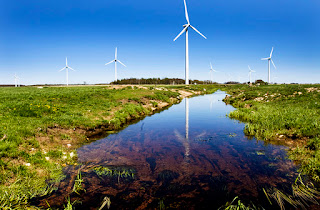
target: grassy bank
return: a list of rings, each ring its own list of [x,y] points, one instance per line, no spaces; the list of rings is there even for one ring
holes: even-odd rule
[[[314,180],[320,181],[320,128],[320,85],[275,85],[261,86],[235,85],[224,88],[231,96],[224,100],[238,109],[231,112],[229,116],[247,123],[244,131],[248,135],[256,136],[257,138],[287,144],[294,144],[295,148],[290,153],[290,158],[299,162],[301,165],[300,169],[302,173],[311,175]],[[296,144],[298,142],[301,144]]]
[[[53,184],[63,178],[62,169],[65,165],[77,164],[76,149],[80,146],[90,141],[90,137],[104,132],[108,130],[112,131],[120,129],[133,120],[140,119],[145,116],[179,101],[185,96],[190,96],[194,94],[210,93],[216,90],[216,86],[198,86],[194,87],[176,86],[150,86],[146,87],[136,86],[88,86],[84,87],[48,87],[40,88],[34,87],[12,88],[0,88],[0,165],[1,169],[0,178],[0,208],[22,208],[29,205],[29,199],[51,193]]]

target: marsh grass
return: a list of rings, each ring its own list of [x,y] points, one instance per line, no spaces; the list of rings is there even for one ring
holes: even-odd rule
[[[300,171],[301,173],[310,175],[315,181],[320,181],[320,139],[320,85],[273,85],[259,86],[236,85],[223,87],[232,97],[226,97],[224,101],[238,108],[229,114],[230,117],[247,123],[243,132],[250,136],[255,136],[259,139],[268,140],[279,140],[284,142],[287,140],[295,140],[304,139],[308,141],[307,145],[298,147],[290,152],[290,158],[301,164]]]
[[[253,205],[252,206],[250,205],[248,206],[246,205],[240,200],[238,196],[236,196],[231,202],[227,202],[224,206],[220,207],[219,210],[252,210],[261,209],[259,208],[258,208]]]
[[[81,202],[77,200],[76,200],[72,202],[71,201],[70,197],[68,197],[66,198],[67,204],[68,205],[64,206],[64,210],[74,210],[75,209],[74,205],[77,204],[81,204]]]
[[[85,192],[87,191],[83,188],[82,183],[85,181],[82,179],[82,175],[80,170],[78,170],[77,177],[76,177],[74,185],[72,191],[73,192],[79,195],[80,195],[81,192]]]
[[[107,167],[100,166],[93,168],[93,172],[94,172],[99,176],[106,176],[112,178],[116,178],[118,182],[119,184],[120,182],[120,178],[127,180],[130,180],[128,181],[135,179],[135,170],[127,167],[119,167],[121,166],[113,167]]]
[[[307,209],[310,203],[319,205],[318,201],[317,200],[319,197],[320,193],[311,182],[307,182],[303,181],[303,180],[300,174],[299,174],[295,181],[291,186],[292,190],[292,194],[283,191],[276,188],[271,188],[267,190],[263,189],[264,192],[270,204],[272,205],[272,203],[270,199],[273,199],[277,204],[280,208],[281,210],[285,209],[286,205],[288,204],[297,209],[297,208],[302,209]]]

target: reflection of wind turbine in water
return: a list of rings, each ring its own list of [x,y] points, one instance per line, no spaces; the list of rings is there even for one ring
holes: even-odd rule
[[[184,137],[176,130],[174,131],[177,138],[183,145],[185,149],[185,159],[188,163],[188,158],[190,154],[190,150],[189,135],[189,99],[187,98],[185,98],[185,137]]]
[[[185,137],[188,142],[189,136],[189,100],[188,98],[184,99],[186,100],[185,103],[185,120],[186,134],[185,132],[186,137]]]
[[[176,130],[174,131],[177,138],[183,145],[185,149],[185,159],[188,163],[189,159],[190,151],[189,132],[189,98],[185,98],[185,137],[184,137]],[[200,137],[206,134],[205,132],[202,133],[196,136],[196,138]]]

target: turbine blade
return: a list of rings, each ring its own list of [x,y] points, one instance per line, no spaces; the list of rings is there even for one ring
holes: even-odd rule
[[[248,67],[251,72],[251,69],[249,65],[248,66]]]
[[[115,53],[115,60],[117,60],[117,48],[116,46]]]
[[[116,61],[114,60],[111,61],[105,64],[106,65],[110,64]]]
[[[189,25],[190,23],[187,9],[186,1],[184,0],[185,12],[185,16],[188,23]]]
[[[65,69],[67,68],[65,67],[60,70],[58,71],[60,72],[64,70]]]
[[[124,64],[119,60],[116,61],[119,62],[121,64],[126,67],[126,65]]]
[[[70,69],[74,71],[76,71],[70,67],[67,67]]]
[[[272,57],[273,51],[274,49],[273,46],[270,54],[270,59]]]
[[[190,26],[190,27],[203,37],[206,39],[207,39],[203,34],[199,32],[196,28],[191,25]]]
[[[272,59],[270,59],[275,69],[276,69],[276,67]]]
[[[186,31],[188,27],[185,27],[174,40],[175,41]]]
[[[211,71],[213,69],[212,64],[210,61],[210,65]]]
[[[268,60],[270,58],[261,58],[261,60]]]

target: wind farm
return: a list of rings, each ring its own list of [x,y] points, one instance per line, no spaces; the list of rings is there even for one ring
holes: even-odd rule
[[[284,1],[268,4],[257,2],[186,0],[153,2],[143,1],[107,2],[98,0],[90,3],[80,0],[75,4],[60,1],[20,2],[14,0],[3,3],[6,13],[1,14],[0,26],[5,29],[0,36],[0,208],[7,209],[233,209],[319,209],[320,181],[320,116],[319,51],[318,46],[317,9],[313,2]],[[65,56],[65,67],[60,65]],[[176,28],[183,22],[182,29]]]

